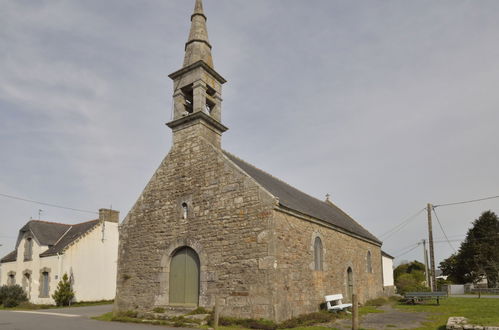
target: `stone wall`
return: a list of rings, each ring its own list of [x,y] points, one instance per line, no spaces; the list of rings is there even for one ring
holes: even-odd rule
[[[218,147],[218,133],[210,129],[201,121],[175,131],[173,147],[148,184],[121,226],[120,235],[117,288],[115,311],[138,310],[146,311],[169,305],[169,276],[171,259],[178,248],[188,246],[196,251],[200,260],[200,285],[199,306],[213,308],[216,296],[221,298],[222,314],[236,317],[273,319],[279,321],[305,313],[317,311],[326,294],[342,293],[346,296],[346,273],[348,266],[353,269],[355,285],[362,301],[380,295],[382,290],[381,253],[378,246],[337,231],[323,224],[296,217],[279,209],[278,201],[226,157]],[[316,236],[321,238],[324,249],[324,267],[322,271],[314,271],[313,243]],[[367,250],[371,251],[373,273],[367,273],[366,258]],[[188,205],[187,219],[183,217],[183,203]]]
[[[222,297],[223,313],[241,317],[259,317],[271,318],[272,305],[269,297],[271,290],[268,280],[268,269],[260,267],[264,263],[269,252],[267,242],[259,238],[262,232],[268,231],[275,200],[226,158],[221,151],[208,142],[213,136],[206,138],[202,134],[215,134],[194,125],[175,132],[175,143],[170,152],[160,166],[125,220],[120,231],[119,259],[115,310],[127,310],[132,309],[149,310],[155,307],[169,305],[169,267],[171,258],[177,248],[188,245],[198,253],[201,266],[199,306],[213,307],[216,295]],[[188,218],[183,220],[182,203],[188,204]]]
[[[382,294],[382,281],[381,252],[380,247],[366,241],[358,239],[335,230],[322,224],[307,220],[276,210],[274,214],[275,241],[271,243],[275,254],[275,270],[273,287],[275,296],[275,318],[279,320],[287,319],[301,314],[317,311],[325,295],[342,293],[346,301],[350,301],[347,295],[347,270],[349,266],[353,269],[354,290],[358,295],[361,303],[369,299],[376,298]],[[314,243],[315,237],[320,237],[323,245],[323,271],[314,270]],[[368,272],[367,263],[367,251],[371,251],[372,273]]]

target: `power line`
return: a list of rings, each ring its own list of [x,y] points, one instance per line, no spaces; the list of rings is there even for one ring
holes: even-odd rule
[[[397,258],[398,258],[414,250],[419,247],[421,243],[419,241],[417,244],[410,249],[394,257]]]
[[[425,208],[424,208],[420,210],[415,214],[405,219],[400,223],[391,229],[384,233],[380,235],[380,238],[387,239],[404,228],[409,222],[415,218],[425,210]]]
[[[458,252],[456,250],[449,240],[446,233],[445,232],[437,214],[434,207],[432,209],[435,216],[442,232],[449,245],[454,251],[454,252]]]
[[[28,199],[20,197],[4,194],[0,193],[0,196],[11,199],[18,200],[26,202],[33,203],[46,206],[62,209],[70,210],[78,212],[94,214],[98,214],[97,212],[93,211],[84,210],[75,208],[62,206],[60,205],[42,202]]]
[[[499,195],[495,196],[494,196],[477,199],[465,201],[450,203],[435,205],[434,204],[434,208],[439,207],[456,205],[463,204],[471,203],[476,202],[488,200],[492,199],[499,198]]]

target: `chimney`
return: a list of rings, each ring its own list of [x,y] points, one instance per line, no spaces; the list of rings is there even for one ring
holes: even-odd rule
[[[103,222],[105,221],[110,222],[119,223],[119,211],[114,210],[110,209],[99,209],[99,220]]]

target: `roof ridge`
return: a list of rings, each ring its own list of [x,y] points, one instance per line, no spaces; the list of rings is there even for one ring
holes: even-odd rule
[[[30,220],[29,219],[28,224],[33,222],[42,223],[50,224],[54,224],[70,226],[72,225],[64,223],[59,222],[55,222],[42,220]]]
[[[289,186],[292,188],[297,190],[311,198],[312,198],[331,207],[331,205],[329,205],[324,201],[317,198],[301,190],[281,179],[258,167],[250,163],[231,153],[225,150],[221,150],[224,152],[228,154],[242,162],[266,174],[280,182]],[[332,203],[335,207],[339,209],[340,208],[333,203]],[[346,215],[350,217],[349,215],[342,211]]]
[[[75,224],[71,225],[73,226],[77,225],[86,224],[92,222],[96,222],[100,220],[101,219],[93,219],[95,220],[91,220]]]
[[[306,215],[319,220],[327,222],[342,229],[351,234],[357,235],[376,244],[382,243],[379,239],[352,217],[332,202],[328,202],[315,197],[301,190],[244,160],[234,155],[227,151],[222,150],[223,154],[233,162],[258,183],[278,199],[279,205]]]
[[[63,238],[64,238],[73,227],[74,226],[70,226],[59,238],[53,245],[54,246],[56,246],[62,239]]]

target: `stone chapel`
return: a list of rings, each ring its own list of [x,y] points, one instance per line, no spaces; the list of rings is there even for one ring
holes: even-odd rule
[[[173,131],[173,146],[120,226],[120,234],[115,312],[133,310],[147,311],[155,308],[196,307],[213,308],[217,296],[224,315],[249,318],[262,318],[280,321],[301,314],[317,311],[325,295],[342,293],[347,301],[355,291],[361,302],[381,295],[383,291],[381,242],[353,219],[328,200],[322,201],[308,195],[221,148],[221,136],[228,128],[222,124],[222,86],[226,81],[214,68],[202,0],[196,0],[182,68],[168,76],[173,80],[173,120],[166,125]]]

